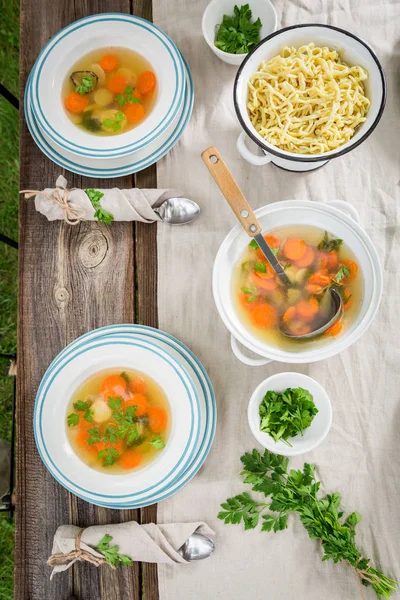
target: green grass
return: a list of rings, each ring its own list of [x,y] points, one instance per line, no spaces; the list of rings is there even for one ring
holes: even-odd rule
[[[16,240],[18,233],[18,179],[19,175],[18,154],[18,111],[0,96],[0,232]],[[0,242],[0,353],[13,353],[16,349],[17,297],[17,251]],[[0,0],[1,13],[0,30],[0,82],[18,98],[19,92],[19,0]],[[0,518],[0,600],[13,600],[13,575],[14,525],[3,514]],[[3,375],[7,362],[0,361],[0,438],[10,440],[11,428],[11,379]]]

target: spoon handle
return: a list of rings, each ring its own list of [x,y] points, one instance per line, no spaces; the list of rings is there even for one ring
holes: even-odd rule
[[[212,145],[201,154],[202,158],[204,162],[221,191],[227,201],[238,219],[249,236],[253,237],[262,231],[261,227],[250,206],[233,177],[227,166],[220,155],[217,149]]]

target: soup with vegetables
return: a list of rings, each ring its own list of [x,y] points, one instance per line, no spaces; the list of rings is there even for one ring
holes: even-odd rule
[[[285,226],[272,231],[264,236],[267,242],[284,268],[287,275],[292,283],[292,287],[286,288],[275,274],[259,248],[255,240],[251,241],[235,268],[233,279],[233,295],[238,314],[246,327],[256,336],[287,350],[294,350],[301,345],[320,344],[329,340],[333,336],[338,336],[352,323],[360,308],[363,288],[362,276],[354,255],[341,239],[337,239],[328,232],[309,226]],[[336,289],[343,299],[344,317],[337,321],[321,336],[308,340],[297,340],[288,338],[281,333],[280,327],[295,335],[301,335],[313,331],[327,321],[324,311],[330,311],[323,300],[324,292],[330,287]]]
[[[98,135],[116,135],[130,130],[142,122],[152,110],[157,96],[157,80],[151,65],[140,55],[130,50],[122,48],[103,48],[86,55],[76,62],[67,75],[63,87],[62,96],[67,115],[73,123],[87,132]]]
[[[170,428],[170,413],[168,401],[161,387],[150,377],[141,373],[127,369],[115,369],[101,372],[91,377],[80,386],[72,397],[67,410],[66,423],[68,438],[75,453],[90,467],[109,473],[124,473],[135,470],[147,464],[156,458],[166,445]]]

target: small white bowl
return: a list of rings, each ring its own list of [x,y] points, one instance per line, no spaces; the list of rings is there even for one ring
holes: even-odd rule
[[[223,61],[229,64],[238,66],[248,54],[231,54],[220,50],[214,44],[216,26],[221,23],[225,14],[229,15],[233,14],[235,4],[241,7],[241,3],[230,0],[212,0],[203,13],[202,24],[202,30],[204,38],[211,50]],[[260,41],[275,31],[277,27],[277,16],[274,8],[269,0],[247,0],[252,12],[252,19],[253,23],[259,17],[262,24],[260,31]]]
[[[261,445],[277,455],[294,456],[304,454],[318,447],[328,434],[332,421],[332,409],[330,400],[325,390],[317,381],[303,374],[292,372],[283,372],[270,377],[263,381],[256,389],[251,397],[248,408],[248,419],[251,430],[254,436]],[[303,437],[299,434],[289,439],[292,447],[281,441],[277,442],[267,433],[260,431],[260,424],[259,407],[267,391],[271,390],[282,393],[287,388],[301,387],[307,390],[312,394],[314,402],[318,410],[311,424],[304,432]]]

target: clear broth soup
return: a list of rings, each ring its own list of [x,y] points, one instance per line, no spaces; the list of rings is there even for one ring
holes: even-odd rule
[[[278,277],[274,273],[254,240],[249,244],[235,267],[232,280],[232,292],[237,313],[245,327],[256,337],[287,351],[295,351],[301,346],[314,346],[328,343],[332,336],[341,335],[353,322],[360,309],[363,293],[363,279],[354,255],[342,241],[316,227],[308,226],[285,226],[271,231],[264,236],[267,242],[273,249],[294,287],[287,290]],[[322,301],[324,293],[329,286],[334,287],[342,297],[344,308],[344,316],[322,335],[309,340],[293,340],[283,335],[278,327],[281,325],[290,332],[296,334],[304,334],[316,329],[327,320],[324,316],[325,305]]]
[[[69,119],[78,127],[88,133],[102,136],[117,135],[127,132],[143,122],[153,109],[157,96],[157,80],[153,69],[149,62],[141,55],[125,48],[102,48],[94,51],[84,56],[76,62],[66,75],[62,89],[62,101]]]
[[[168,442],[171,420],[169,403],[163,390],[151,377],[136,371],[121,368],[102,371],[87,379],[74,393],[68,405],[66,416],[66,426],[68,439],[74,451],[80,459],[90,467],[108,473],[126,473],[139,469],[156,459]]]

